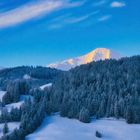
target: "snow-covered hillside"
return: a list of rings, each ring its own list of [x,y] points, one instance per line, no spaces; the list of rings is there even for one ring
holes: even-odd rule
[[[96,130],[97,130],[102,133],[103,137],[100,139],[104,140],[139,140],[140,138],[140,125],[133,124],[131,125],[127,124],[125,121],[121,120],[116,120],[112,118],[110,119],[93,120],[91,123],[87,124],[80,122],[77,120],[70,119],[66,118],[63,118],[58,115],[57,115],[50,117],[46,117],[43,122],[41,126],[32,134],[27,136],[26,139],[27,140],[76,140],[74,139],[81,140],[100,140],[95,135]]]
[[[3,109],[7,109],[8,112],[12,112],[10,111],[14,108],[18,108],[18,110],[25,101],[26,100],[30,98],[32,100],[33,97],[30,95],[20,95],[20,99],[19,102],[8,104],[3,107],[1,105],[0,110],[0,115],[3,116],[1,114]],[[20,125],[20,122],[14,122],[16,121],[10,122],[12,121],[8,122],[7,123],[8,127],[8,131],[7,135],[13,132],[15,128],[16,129],[17,128],[18,129]],[[0,123],[0,138],[4,135],[3,132],[4,124],[6,123]],[[1,102],[3,97],[6,93],[6,91],[0,91],[0,100]]]
[[[3,97],[6,93],[6,91],[0,91],[0,100],[1,102]]]
[[[50,83],[40,86],[40,89],[43,90],[46,88],[50,88],[52,85],[52,83]]]
[[[8,125],[9,131],[8,135],[9,134],[14,131],[14,129],[18,128],[16,129],[18,129],[20,125],[20,122],[9,122],[11,123],[7,123]],[[0,137],[4,136],[3,135],[3,129],[4,123],[1,123],[0,126]]]
[[[20,97],[20,101],[16,103],[13,103],[5,105],[4,109],[5,107],[8,111],[9,113],[12,109],[13,108],[18,108],[19,109],[24,102],[25,100],[30,98],[32,101],[32,96],[28,95],[21,95]],[[5,95],[6,91],[0,91],[0,100],[1,102],[4,95]],[[2,107],[1,109],[0,107],[0,115],[1,113]]]
[[[114,52],[109,49],[103,48],[98,48],[94,50],[87,54],[83,56],[78,57],[66,60],[65,60],[61,62],[56,63],[48,65],[48,67],[50,67],[62,70],[68,70],[75,67],[80,65],[82,64],[86,64],[91,62],[94,61],[109,59],[111,58],[118,59],[122,56],[118,54],[119,53]]]
[[[16,103],[7,104],[5,107],[6,107],[9,113],[12,109],[13,108],[18,108],[19,109],[26,99],[30,99],[28,98],[32,99],[32,96],[28,95],[21,95],[20,97],[20,101]]]

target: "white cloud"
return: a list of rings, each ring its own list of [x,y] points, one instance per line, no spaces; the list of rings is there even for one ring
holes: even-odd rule
[[[106,21],[110,19],[111,17],[111,15],[106,15],[101,17],[97,20],[100,22]]]
[[[113,2],[109,5],[113,8],[118,8],[126,6],[127,5],[123,2],[115,1]]]
[[[40,17],[40,16],[48,14],[55,11],[59,9],[65,8],[69,8],[81,6],[84,3],[82,2],[70,2],[62,0],[44,0],[42,1],[31,3],[26,4],[28,5],[21,6],[15,9],[2,13],[0,13],[0,28],[2,28],[12,26],[29,20],[33,18]]]

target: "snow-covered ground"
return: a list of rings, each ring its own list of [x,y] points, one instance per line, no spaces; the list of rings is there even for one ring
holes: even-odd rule
[[[43,90],[46,88],[50,88],[52,85],[52,83],[50,83],[40,86],[40,89]]]
[[[23,79],[27,80],[31,79],[30,75],[26,74],[23,76]]]
[[[5,95],[6,91],[0,91],[0,100],[1,102],[4,95]]]
[[[103,137],[100,139],[104,140],[140,140],[140,125],[133,124],[131,125],[127,124],[125,121],[121,120],[109,119],[93,120],[91,123],[87,124],[80,122],[77,120],[65,118],[63,118],[58,115],[55,115],[51,117],[46,117],[43,122],[41,126],[32,134],[28,135],[26,138],[26,140],[100,140],[95,135],[96,130],[97,130],[102,133]]]
[[[24,103],[25,99],[31,98],[31,96],[27,95],[21,95],[20,97],[20,101],[16,103],[12,103],[5,106],[5,109],[6,107],[9,112],[10,112],[12,108],[20,108],[20,106]],[[19,128],[20,122],[10,122],[9,124],[8,122],[9,133],[11,133],[15,128]],[[0,137],[3,136],[3,129],[4,123],[0,123]],[[0,100],[2,100],[2,98],[6,92],[7,91],[0,91]],[[0,109],[0,113],[1,115],[1,111]]]
[[[9,133],[11,133],[15,128],[19,128],[20,124],[21,123],[15,122],[10,122],[9,124],[8,122]],[[3,136],[3,129],[4,123],[1,123],[0,126],[0,137]]]
[[[8,112],[10,112],[12,108],[18,108],[19,109],[26,99],[30,99],[28,98],[32,99],[32,96],[28,95],[21,95],[20,97],[20,101],[16,103],[12,103],[5,106],[7,108]]]
[[[9,104],[5,106],[7,109],[9,113],[12,109],[13,108],[18,108],[19,109],[24,102],[25,101],[19,101],[21,102],[13,103]]]
[[[21,95],[20,97],[20,101],[16,103],[7,104],[5,107],[7,108],[8,112],[10,112],[12,108],[20,108],[22,104],[23,104],[25,100],[30,98],[32,101],[32,96],[30,95]],[[0,91],[0,101],[2,101],[2,98],[6,92],[7,91]],[[1,115],[1,111],[0,109],[0,113]]]

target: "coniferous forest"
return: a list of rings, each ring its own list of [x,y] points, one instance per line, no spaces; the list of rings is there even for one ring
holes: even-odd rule
[[[140,56],[136,56],[128,58],[124,58],[117,60],[112,59],[103,61],[92,62],[88,64],[79,66],[66,72],[60,71],[53,69],[43,68],[39,67],[35,68],[31,67],[27,67],[13,68],[0,71],[0,87],[8,92],[4,96],[1,102],[1,107],[4,107],[6,104],[18,101],[20,96],[24,94],[32,96],[32,98],[27,99],[22,106],[18,109],[12,109],[10,113],[4,108],[0,116],[0,122],[20,121],[20,125],[19,129],[15,129],[12,133],[8,135],[4,135],[0,140],[24,140],[25,136],[35,131],[40,125],[46,115],[51,115],[52,113],[59,112],[62,117],[75,118],[83,122],[88,123],[90,122],[90,118],[94,116],[97,119],[104,117],[114,117],[118,119],[121,118],[125,119],[129,123],[140,123]],[[47,81],[53,83],[51,88],[47,88],[43,90],[39,90],[39,86]],[[30,79],[25,79],[21,78],[26,74],[30,75]]]

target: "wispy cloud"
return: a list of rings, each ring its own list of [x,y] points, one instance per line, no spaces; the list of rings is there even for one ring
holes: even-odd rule
[[[62,16],[58,17],[55,19],[54,19],[52,24],[50,24],[48,28],[50,29],[54,29],[63,28],[61,27],[65,26],[69,24],[73,24],[82,22],[90,18],[94,15],[99,13],[101,11],[97,10],[99,11],[95,11],[91,13],[81,16],[73,16],[69,14]]]
[[[107,1],[105,0],[99,0],[98,2],[94,2],[93,5],[94,6],[101,6],[105,4],[106,4]]]
[[[99,22],[101,22],[109,20],[112,16],[110,15],[105,15],[99,18],[98,19]]]
[[[95,11],[95,12],[90,13],[83,16],[77,17],[72,17],[64,20],[65,23],[69,23],[70,24],[74,23],[78,23],[86,20],[92,16],[98,13],[99,13],[99,11]]]
[[[67,8],[77,7],[82,5],[84,3],[79,1],[77,2],[70,2],[62,0],[44,0],[42,1],[29,3],[23,6],[21,6],[15,9],[2,13],[0,13],[0,28],[2,28],[12,26],[29,20],[33,18],[39,17],[43,15],[45,15],[60,9]]]
[[[62,22],[61,24],[59,23],[54,24],[56,23],[52,24],[51,23],[48,27],[49,30],[58,29],[62,28],[64,26]]]
[[[81,0],[73,2],[69,2],[68,0],[66,1],[65,2],[66,4],[64,5],[68,8],[77,7],[81,6],[86,3],[86,0],[82,0],[81,2]],[[62,1],[64,2],[64,0]]]
[[[120,8],[126,6],[125,2],[115,1],[113,2],[109,5],[113,8]]]

